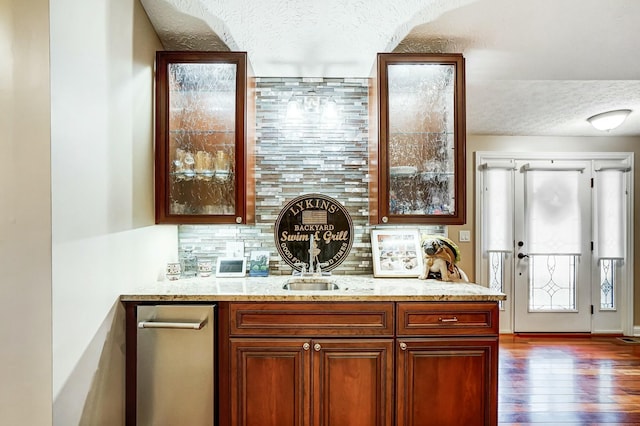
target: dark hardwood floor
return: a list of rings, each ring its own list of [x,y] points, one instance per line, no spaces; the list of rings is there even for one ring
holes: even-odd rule
[[[499,397],[498,420],[500,425],[640,425],[640,344],[627,344],[614,337],[538,336],[524,336],[502,335],[500,339],[499,368]]]

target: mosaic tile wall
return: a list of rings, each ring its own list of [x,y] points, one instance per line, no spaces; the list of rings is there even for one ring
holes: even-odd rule
[[[243,241],[246,255],[255,250],[266,250],[270,252],[270,274],[291,274],[291,269],[280,257],[276,249],[273,232],[276,219],[282,208],[289,200],[302,194],[317,193],[328,195],[343,203],[352,218],[355,233],[353,246],[347,258],[333,273],[338,274],[372,274],[370,235],[368,220],[368,79],[258,78],[256,82],[256,220],[254,225],[179,225],[179,240],[181,257],[185,248],[192,247],[196,256],[213,258],[225,254],[227,241]],[[298,117],[288,112],[288,105],[293,96],[304,112]],[[332,100],[336,108],[333,115]]]

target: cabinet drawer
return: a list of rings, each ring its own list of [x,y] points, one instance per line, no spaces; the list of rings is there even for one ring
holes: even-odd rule
[[[373,303],[326,303],[318,302],[310,303],[281,302],[277,303],[230,303],[230,336],[281,336],[285,335],[298,336],[302,335],[315,337],[322,336],[393,336],[394,326],[394,306],[393,302]]]
[[[451,302],[453,303],[397,303],[397,336],[460,335],[498,335],[498,306],[496,302],[484,303],[463,302],[465,303]]]

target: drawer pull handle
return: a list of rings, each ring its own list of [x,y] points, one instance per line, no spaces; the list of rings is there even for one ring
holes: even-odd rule
[[[207,320],[204,320],[200,322],[170,322],[142,321],[138,323],[138,328],[142,329],[146,328],[165,329],[188,329],[199,330],[203,328]]]
[[[308,351],[310,348],[310,344],[307,342],[305,342],[302,347],[304,349],[302,350]]]
[[[444,318],[440,317],[438,320],[441,322],[445,323],[458,322],[458,318],[454,316],[453,318]]]

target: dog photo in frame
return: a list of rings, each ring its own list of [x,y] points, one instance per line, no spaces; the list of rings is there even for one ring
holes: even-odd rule
[[[420,245],[421,239],[418,229],[391,229],[387,230],[379,229],[375,229],[371,231],[371,239],[373,262],[373,269],[374,277],[418,277],[423,271],[423,258]]]

